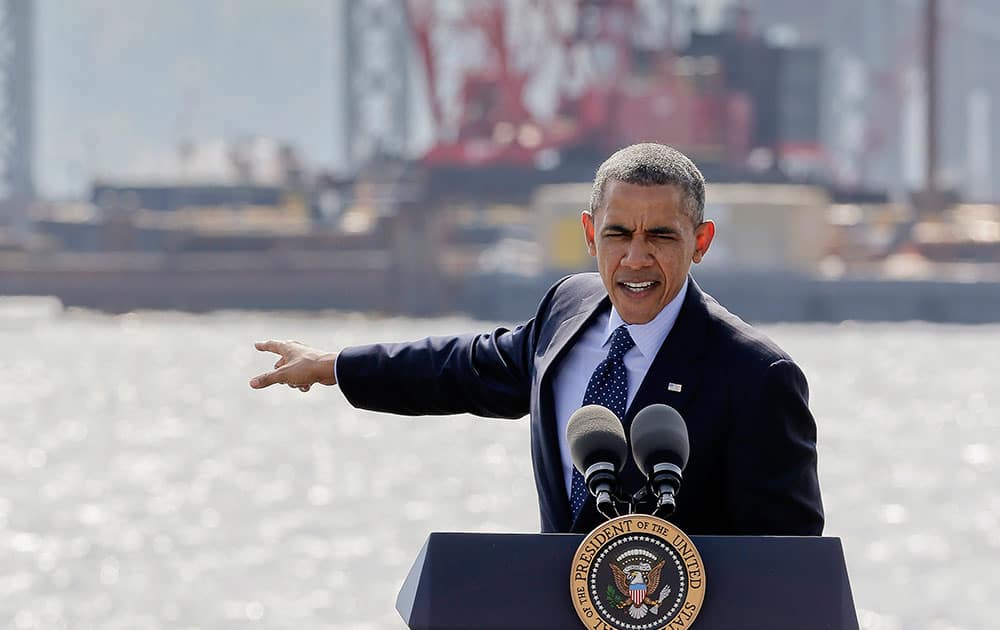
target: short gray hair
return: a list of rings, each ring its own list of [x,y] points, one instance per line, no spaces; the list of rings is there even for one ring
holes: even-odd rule
[[[619,150],[609,157],[598,169],[595,176],[590,203],[590,212],[593,216],[603,203],[606,185],[609,179],[642,186],[675,185],[681,189],[685,199],[685,209],[695,225],[700,225],[704,220],[705,186],[704,177],[692,161],[681,152],[669,146],[655,143],[643,143],[629,146]]]

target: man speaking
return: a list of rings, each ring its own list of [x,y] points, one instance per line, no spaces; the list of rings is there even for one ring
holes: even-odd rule
[[[429,338],[415,342],[348,347],[338,354],[321,352],[296,342],[265,341],[255,347],[281,355],[273,370],[250,380],[254,389],[281,383],[306,391],[314,384],[339,385],[352,406],[406,415],[470,413],[490,417],[518,418],[530,413],[531,451],[543,532],[587,532],[602,520],[571,460],[564,432],[571,414],[585,404],[602,404],[621,418],[627,435],[634,414],[654,402],[670,405],[682,414],[689,432],[690,456],[672,522],[689,534],[748,535],[821,535],[824,520],[816,469],[816,427],[808,406],[808,387],[802,371],[776,344],[718,304],[689,277],[690,266],[706,256],[715,234],[715,223],[704,219],[705,183],[700,171],[685,155],[668,146],[646,143],[616,151],[596,172],[589,209],[581,217],[588,252],[597,259],[598,274],[584,273],[563,278],[546,293],[532,319],[511,331],[501,327],[489,333]],[[645,481],[631,460],[620,475],[626,493],[636,492]]]

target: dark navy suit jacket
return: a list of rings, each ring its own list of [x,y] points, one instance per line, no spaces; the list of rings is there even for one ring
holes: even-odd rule
[[[688,292],[675,325],[651,365],[623,421],[627,433],[634,414],[651,403],[666,403],[679,411],[688,426],[691,450],[672,521],[689,534],[750,535],[821,535],[824,519],[817,476],[816,427],[808,406],[807,382],[798,366],[770,340],[718,304],[690,279]],[[408,343],[348,347],[337,357],[338,382],[349,402],[356,407],[407,415],[471,413],[481,416],[515,418],[530,414],[531,451],[543,532],[587,532],[601,521],[591,499],[574,523],[570,513],[554,413],[553,369],[585,328],[611,306],[599,275],[592,273],[567,276],[548,291],[531,320],[513,330],[499,328],[490,333],[430,338]],[[637,490],[643,480],[631,460],[622,473],[626,490]]]

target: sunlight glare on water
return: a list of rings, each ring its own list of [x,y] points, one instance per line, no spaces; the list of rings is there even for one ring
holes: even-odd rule
[[[303,394],[281,386],[253,392],[246,381],[274,362],[251,347],[254,340],[293,338],[322,348],[490,328],[488,324],[456,317],[424,320],[343,314],[147,313],[113,316],[55,308],[43,301],[12,308],[0,304],[0,340],[8,357],[0,366],[0,532],[0,626],[15,628],[403,628],[394,608],[395,594],[429,531],[538,531],[537,511],[528,453],[527,422],[459,418],[399,418],[352,409],[334,387]],[[1000,477],[998,473],[1000,328],[912,324],[785,325],[764,327],[801,364],[810,381],[812,406],[819,426],[821,480],[828,517],[826,535],[842,537],[863,629],[983,629],[991,626],[998,583],[993,565],[1000,554]]]

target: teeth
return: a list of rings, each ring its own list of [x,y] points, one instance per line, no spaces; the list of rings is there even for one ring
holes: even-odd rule
[[[638,283],[628,282],[623,283],[628,289],[636,291],[640,291],[648,288],[653,286],[654,282],[651,281],[647,282]]]

